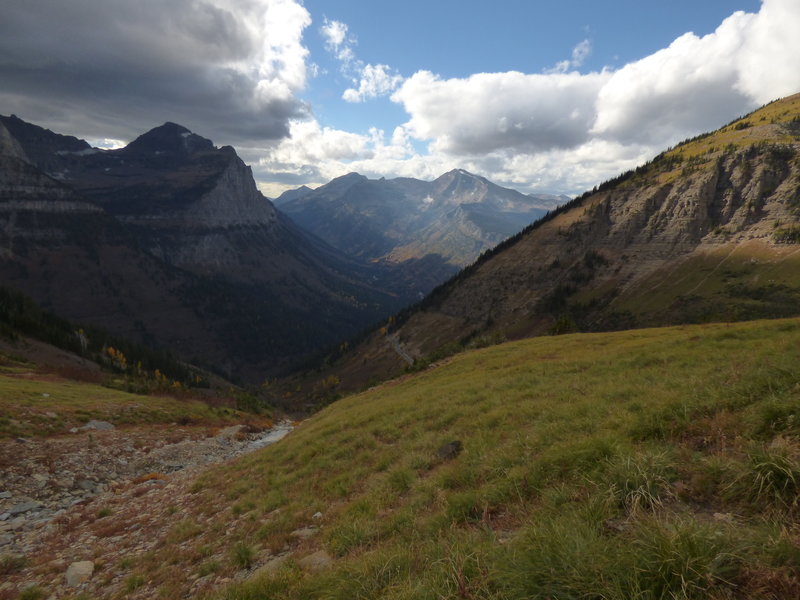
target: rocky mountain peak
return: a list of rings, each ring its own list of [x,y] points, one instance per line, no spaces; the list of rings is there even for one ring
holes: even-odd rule
[[[0,122],[22,151],[27,160],[49,173],[58,162],[65,156],[76,155],[93,151],[90,145],[84,140],[72,136],[57,134],[50,130],[24,121],[15,115],[7,116],[0,115]],[[7,142],[5,142],[6,151],[9,147]]]
[[[0,120],[0,156],[10,156],[27,162],[28,160],[23,150],[15,138],[11,134],[2,122]]]
[[[124,149],[128,152],[147,153],[162,153],[176,155],[190,155],[202,151],[214,149],[212,141],[193,133],[188,129],[178,124],[171,122],[167,122],[162,125],[151,130],[137,138]]]

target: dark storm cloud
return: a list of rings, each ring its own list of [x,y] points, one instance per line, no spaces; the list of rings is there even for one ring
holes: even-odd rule
[[[87,136],[129,139],[167,120],[179,122],[217,142],[234,144],[277,139],[288,135],[288,119],[306,115],[308,109],[294,94],[305,85],[305,50],[301,43],[302,30],[311,22],[306,10],[293,0],[28,0],[24,2],[0,0],[0,114],[12,113],[63,132]]]

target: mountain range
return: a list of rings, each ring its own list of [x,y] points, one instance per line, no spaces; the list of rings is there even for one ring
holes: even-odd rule
[[[342,358],[335,367],[340,377],[354,387],[401,372],[412,361],[420,366],[465,347],[550,333],[623,329],[650,326],[800,315],[800,94],[770,104],[718,130],[687,141],[562,206],[493,249],[412,308],[402,311]]]
[[[185,359],[216,367],[230,375],[254,379],[280,372],[301,358],[364,327],[402,305],[398,298],[371,285],[372,270],[300,230],[293,222],[281,214],[257,190],[250,171],[230,147],[215,148],[211,142],[170,122],[141,136],[122,149],[105,151],[92,148],[84,141],[53,133],[10,116],[0,119],[3,141],[0,170],[0,238],[3,250],[0,271],[3,283],[29,294],[45,308],[71,319],[102,327],[137,340],[171,348]]]
[[[0,275],[4,284],[32,296],[42,307],[72,320],[101,327],[134,340],[175,350],[183,359],[215,368],[227,375],[254,381],[283,372],[322,349],[334,345],[418,299],[498,240],[522,228],[542,212],[530,198],[464,172],[453,172],[432,183],[413,180],[372,182],[354,173],[315,190],[296,189],[294,199],[282,205],[291,218],[259,193],[250,170],[229,146],[221,147],[175,123],[165,123],[116,150],[100,150],[75,137],[60,135],[12,116],[0,118]],[[307,217],[314,212],[336,224],[336,237],[310,225]],[[412,190],[421,190],[436,222],[415,217],[421,206]],[[424,227],[429,231],[415,250],[409,249],[415,227]],[[349,201],[350,211],[333,219],[330,214]]]
[[[305,187],[286,192],[276,200],[277,206],[300,226],[347,254],[370,262],[394,266],[404,270],[412,269],[415,274],[410,280],[422,283],[420,293],[425,293],[474,260],[483,252],[522,229],[569,197],[546,195],[529,196],[514,190],[498,186],[482,177],[457,168],[432,181],[404,178],[372,180],[356,173],[350,173],[314,190]],[[419,260],[425,260],[425,269],[414,268]]]

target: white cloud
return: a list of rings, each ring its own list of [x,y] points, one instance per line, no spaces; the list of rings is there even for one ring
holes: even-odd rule
[[[331,21],[326,18],[323,25],[320,30],[326,40],[326,42],[332,49],[334,51],[344,43],[347,37],[348,28],[346,24],[338,21]]]
[[[565,73],[578,68],[583,65],[586,59],[590,55],[592,50],[591,42],[589,39],[585,39],[573,48],[571,60],[563,60],[559,62],[552,68],[545,71],[545,73]]]
[[[360,70],[360,78],[357,89],[351,88],[347,89],[343,94],[343,99],[349,102],[361,102],[367,99],[391,94],[403,81],[403,77],[396,73],[392,74],[388,65],[376,65],[366,64]]]
[[[762,8],[752,21],[736,57],[739,76],[736,84],[737,88],[760,104],[800,91],[800,24],[800,3],[795,0],[763,0]]]
[[[355,38],[349,34],[349,27],[342,22],[325,19],[320,31],[325,41],[326,48],[341,64],[340,70],[351,82],[355,86],[345,90],[342,97],[346,102],[357,103],[370,99],[391,94],[403,82],[403,77],[389,66],[381,64],[374,65],[365,63],[361,60],[357,59],[353,47],[356,43]]]
[[[355,43],[354,39],[348,35],[348,26],[344,23],[326,18],[320,31],[325,41],[326,49],[334,55],[345,67],[349,67],[350,63],[354,60],[354,52],[352,47]]]
[[[574,47],[572,53],[572,66],[579,67],[583,65],[586,59],[591,53],[592,48],[590,39],[585,39]]]
[[[574,147],[588,140],[590,129],[595,119],[595,104],[598,93],[610,76],[604,73],[525,74],[518,72],[476,74],[464,79],[443,80],[428,71],[420,71],[405,81],[391,99],[402,104],[411,117],[407,126],[418,139],[432,140],[433,149],[447,153],[470,155],[511,148],[525,152],[544,151],[554,148]]]
[[[618,70],[600,92],[597,104],[597,118],[593,132],[607,138],[625,141],[641,141],[653,144],[671,144],[694,133],[721,125],[755,105],[756,100],[737,91],[736,85],[740,76],[737,66],[739,54],[752,25],[754,15],[737,13],[724,21],[715,32],[701,38],[691,33],[683,34],[668,47]]]
[[[552,191],[578,192],[639,163],[680,140],[717,127],[767,101],[800,91],[800,35],[800,4],[795,0],[764,0],[758,14],[734,13],[709,35],[684,34],[666,48],[616,70],[580,74],[573,69],[582,63],[592,48],[587,39],[573,49],[571,60],[563,61],[556,70],[538,75],[513,72],[476,74],[466,78],[443,79],[427,71],[419,71],[407,79],[392,97],[410,114],[405,127],[418,140],[428,143],[433,156],[455,159],[501,181],[514,181],[522,188],[549,186]]]

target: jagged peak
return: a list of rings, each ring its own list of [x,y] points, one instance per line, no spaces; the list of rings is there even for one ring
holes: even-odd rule
[[[173,122],[166,122],[162,125],[154,128],[138,137],[125,148],[126,151],[147,152],[160,152],[184,155],[214,148],[213,142],[194,133],[185,127]]]
[[[92,149],[90,145],[84,140],[73,136],[56,133],[50,130],[28,122],[13,114],[9,116],[0,115],[0,121],[5,127],[9,133],[25,151],[30,159],[35,160],[35,156],[43,151],[50,152],[79,152]]]
[[[18,142],[8,130],[1,120],[0,122],[0,155],[10,156],[28,162],[28,159],[24,151]]]

